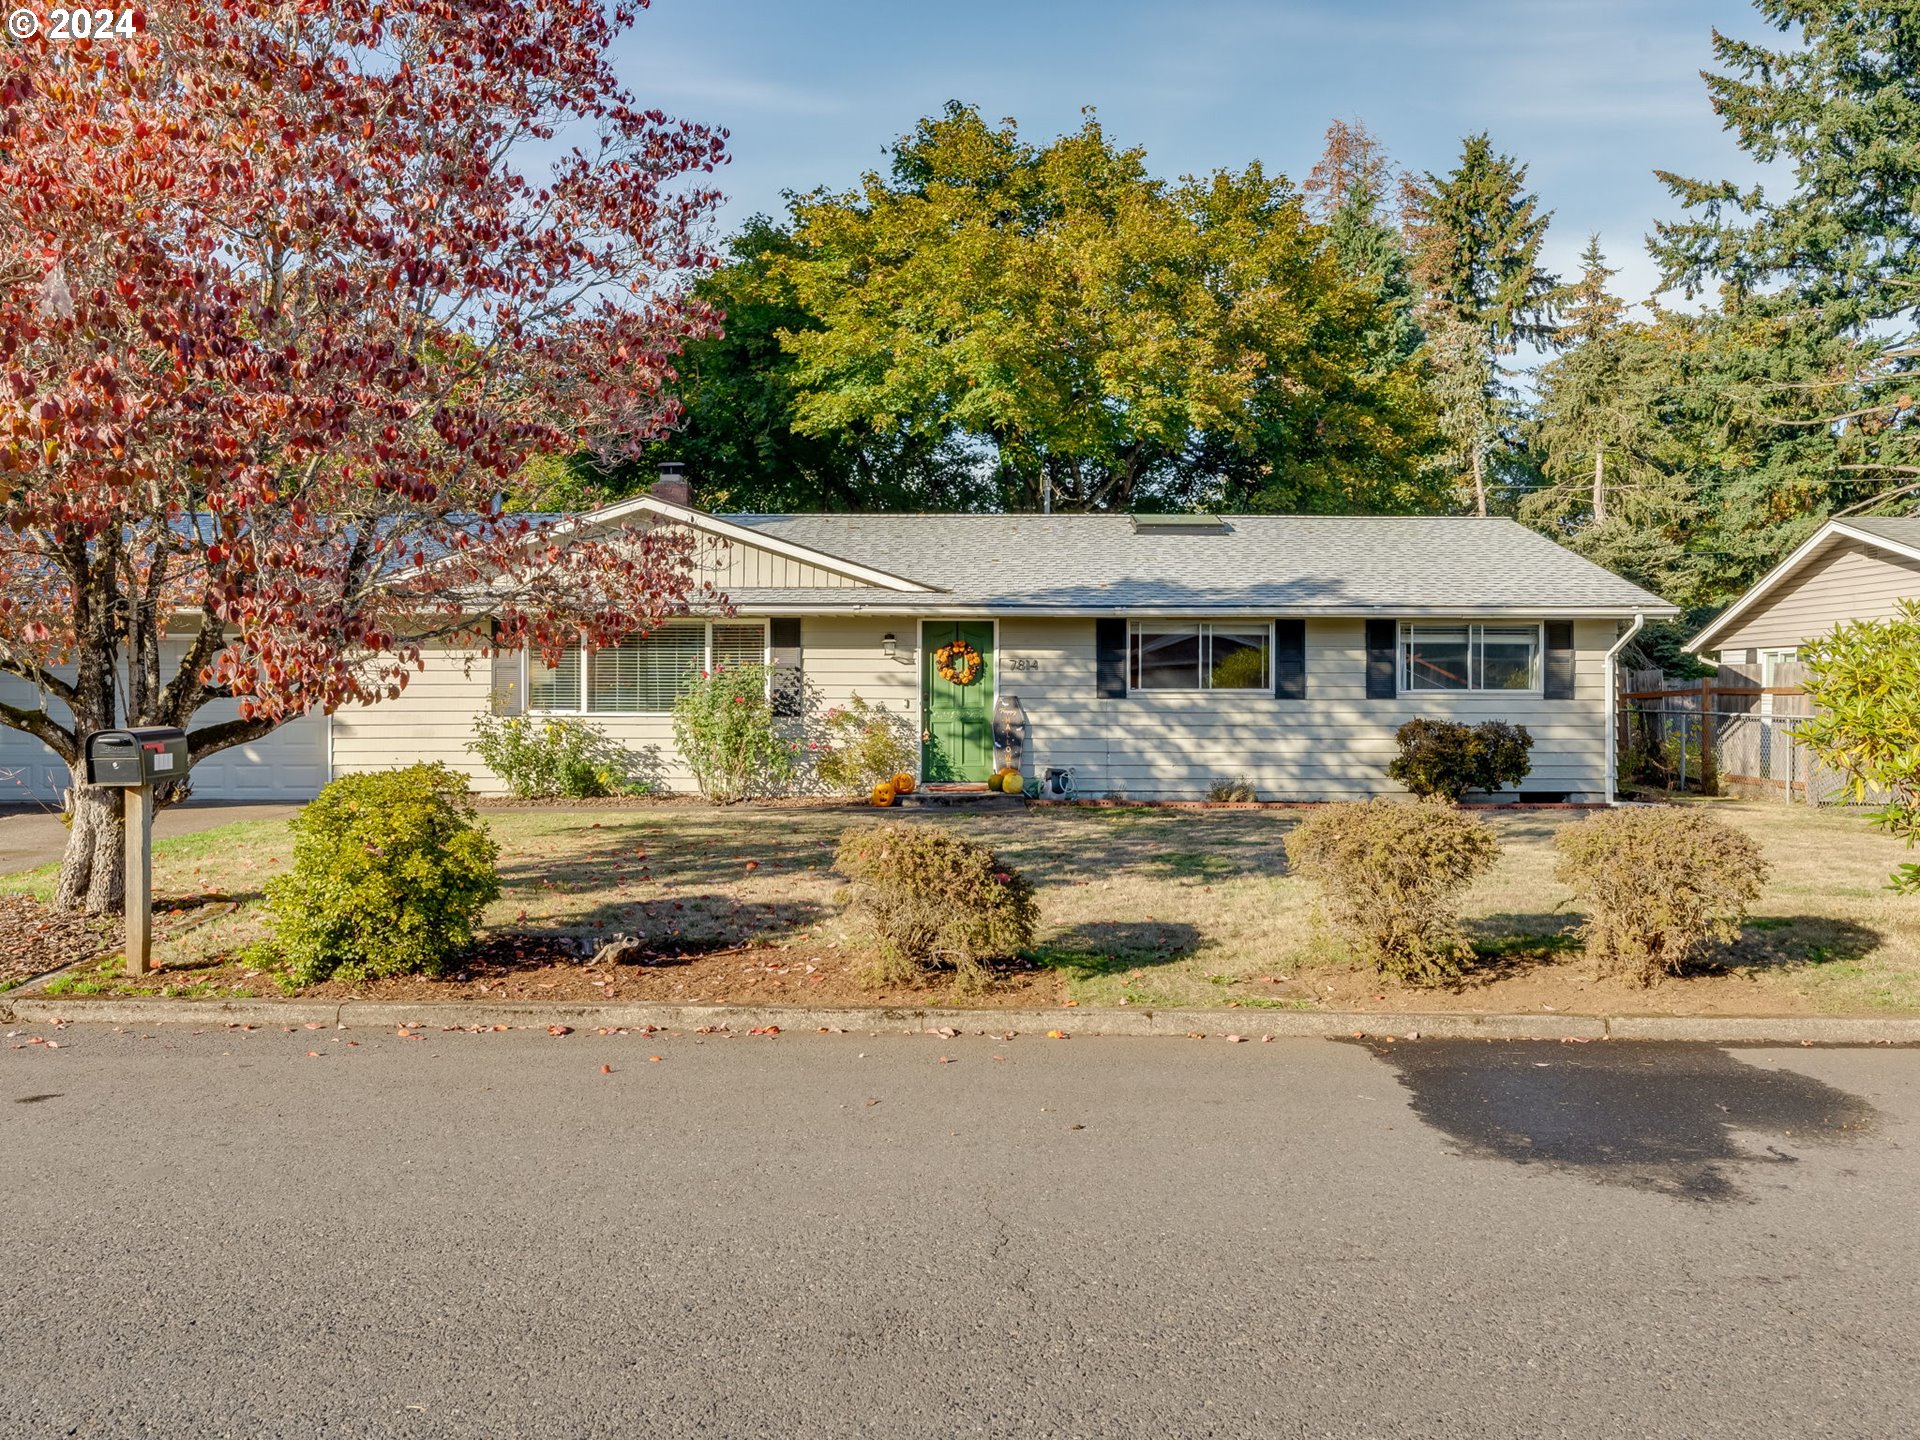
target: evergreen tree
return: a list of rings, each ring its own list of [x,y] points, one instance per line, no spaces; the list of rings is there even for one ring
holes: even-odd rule
[[[1467,137],[1457,166],[1444,177],[1431,173],[1403,185],[1402,205],[1414,280],[1421,295],[1419,317],[1429,336],[1429,356],[1441,425],[1452,453],[1471,465],[1474,512],[1488,514],[1490,489],[1513,488],[1525,463],[1519,440],[1515,396],[1499,361],[1523,343],[1551,340],[1557,280],[1538,263],[1550,216],[1525,188],[1526,166],[1494,151],[1485,132]]]
[[[1313,218],[1329,225],[1336,214],[1353,203],[1356,192],[1367,201],[1365,208],[1387,221],[1396,169],[1381,142],[1361,120],[1335,120],[1327,128],[1322,152],[1301,188]]]
[[[1562,353],[1538,372],[1539,401],[1531,422],[1531,434],[1553,487],[1524,501],[1521,512],[1534,519],[1549,517],[1569,526],[1584,507],[1586,523],[1603,524],[1608,520],[1607,456],[1613,449],[1617,472],[1646,440],[1644,397],[1634,394],[1626,368],[1623,329],[1624,305],[1607,287],[1617,271],[1607,266],[1597,235],[1591,235],[1581,257],[1582,275],[1559,296],[1562,319],[1554,338]]]
[[[1837,508],[1866,508],[1914,493],[1920,466],[1920,430],[1911,397],[1913,367],[1920,354],[1915,312],[1920,303],[1920,5],[1904,0],[1759,0],[1756,6],[1775,31],[1797,33],[1797,45],[1769,46],[1714,34],[1714,52],[1723,70],[1705,76],[1713,106],[1744,151],[1792,176],[1784,194],[1656,172],[1690,216],[1657,226],[1651,245],[1668,285],[1693,295],[1718,284],[1729,319],[1752,330],[1772,331],[1734,385],[1778,430],[1801,432],[1816,443],[1786,445],[1823,473],[1770,466],[1785,488],[1763,510],[1801,514],[1794,492],[1812,488],[1815,517]]]

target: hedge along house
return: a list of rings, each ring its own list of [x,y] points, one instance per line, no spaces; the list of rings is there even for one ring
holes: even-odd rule
[[[1795,659],[1801,647],[1849,621],[1891,619],[1902,599],[1920,601],[1920,516],[1912,517],[1863,517],[1829,521],[1690,641],[1686,649],[1759,674],[1763,685],[1774,685],[1776,668]]]
[[[693,614],[611,648],[569,650],[553,668],[536,655],[441,648],[397,700],[305,716],[195,772],[195,794],[203,798],[308,799],[330,775],[438,759],[468,773],[483,793],[505,789],[467,747],[485,713],[576,716],[649,761],[667,787],[692,787],[674,749],[670,710],[685,678],[710,665],[762,661],[801,681],[812,711],[859,696],[888,708],[918,737],[922,780],[979,781],[992,770],[994,702],[1017,698],[1025,717],[1024,769],[1070,768],[1079,795],[1198,800],[1216,779],[1246,779],[1264,800],[1315,800],[1389,793],[1395,729],[1412,717],[1523,723],[1534,736],[1531,773],[1514,798],[1600,802],[1610,796],[1613,649],[1633,615],[1670,616],[1674,608],[1532,531],[1505,519],[1407,517],[1036,515],[711,515],[689,508],[684,481],[664,480],[653,492],[569,522],[581,533],[616,524],[689,526],[703,538],[698,580],[725,592],[732,613]],[[6,731],[12,750],[36,750],[29,783],[56,796],[67,772],[37,741]]]

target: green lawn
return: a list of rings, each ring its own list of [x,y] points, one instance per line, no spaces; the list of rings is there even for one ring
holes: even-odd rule
[[[1302,812],[1079,809],[932,816],[990,844],[1036,883],[1043,918],[1037,958],[1061,971],[1066,994],[1081,1004],[1590,1010],[1811,1011],[1920,1010],[1920,904],[1884,890],[1885,875],[1906,853],[1853,813],[1715,800],[1713,811],[1755,836],[1775,870],[1752,922],[1716,972],[1637,991],[1591,978],[1569,929],[1579,921],[1552,875],[1554,831],[1582,819],[1577,812],[1487,812],[1504,848],[1497,869],[1471,892],[1465,909],[1486,969],[1458,992],[1392,990],[1349,961],[1317,915],[1312,886],[1285,873],[1283,841]],[[837,880],[828,867],[840,831],[866,816],[845,810],[670,805],[630,810],[486,810],[501,847],[505,893],[485,921],[499,931],[639,932],[670,944],[819,946],[838,937]],[[159,957],[172,969],[236,951],[271,934],[259,901],[263,884],[289,862],[286,822],[248,821],[156,844],[156,893],[172,906],[159,920]],[[52,868],[0,879],[0,888],[47,895]]]

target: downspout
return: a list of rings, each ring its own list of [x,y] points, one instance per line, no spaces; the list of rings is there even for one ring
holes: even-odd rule
[[[1605,754],[1606,776],[1605,787],[1606,805],[1617,806],[1617,737],[1618,725],[1617,658],[1626,646],[1645,625],[1644,613],[1636,609],[1631,625],[1607,652],[1605,657],[1606,679]]]

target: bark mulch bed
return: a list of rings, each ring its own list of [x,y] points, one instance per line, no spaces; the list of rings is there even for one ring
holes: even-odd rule
[[[483,940],[461,964],[441,979],[407,976],[360,982],[329,981],[287,992],[269,974],[231,959],[165,967],[144,980],[123,985],[108,977],[105,993],[149,993],[157,988],[181,993],[410,1002],[453,1001],[536,1001],[902,1007],[959,1004],[984,1008],[1052,1007],[1061,1004],[1065,993],[1058,972],[1045,967],[1012,966],[998,970],[987,990],[957,995],[949,982],[937,973],[921,986],[868,988],[858,974],[863,960],[829,946],[814,950],[768,946],[741,947],[686,955],[661,955],[644,964],[591,964],[562,936],[494,935]]]
[[[118,943],[108,928],[115,922],[79,915],[59,914],[27,895],[0,895],[0,986],[10,987],[30,978],[113,949]]]

